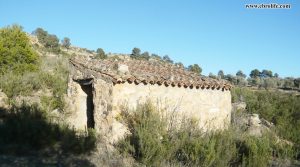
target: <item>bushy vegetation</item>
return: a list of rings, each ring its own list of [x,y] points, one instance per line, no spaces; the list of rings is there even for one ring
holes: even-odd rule
[[[293,152],[288,145],[279,145],[275,143],[271,134],[267,134],[261,138],[252,137],[241,133],[233,128],[223,131],[217,131],[209,133],[205,133],[198,128],[196,121],[187,119],[173,127],[169,127],[170,120],[162,115],[150,102],[139,106],[135,111],[129,111],[124,110],[121,116],[122,120],[127,124],[131,134],[127,136],[124,140],[120,141],[117,146],[121,153],[132,156],[139,162],[148,166],[162,166],[166,165],[177,166],[259,166],[269,166],[273,156],[279,158],[285,158],[291,156]]]
[[[174,62],[168,55],[164,55],[166,56],[163,56],[162,60],[168,63],[173,64]]]
[[[152,53],[151,56],[148,51],[146,51],[142,53],[141,52],[140,48],[135,47],[134,49],[133,47],[132,54],[131,52],[130,56],[132,59],[143,60],[147,60],[153,59],[164,63],[173,64],[179,68],[184,68],[187,70],[191,71],[200,75],[201,75],[202,71],[202,68],[197,64],[190,65],[186,68],[184,67],[183,63],[179,62],[177,62],[175,63],[168,55],[160,56],[156,54]]]
[[[43,44],[44,47],[48,49],[48,51],[55,52],[53,53],[58,53],[62,50],[60,50],[59,40],[57,36],[53,34],[49,34],[48,32],[41,28],[37,28],[33,33],[35,35],[36,35],[40,43]]]
[[[49,64],[50,60],[42,60],[32,48],[30,44],[29,40],[25,32],[23,32],[21,27],[17,25],[12,25],[14,26],[9,26],[0,30],[0,88],[9,98],[11,101],[15,97],[20,95],[25,96],[31,95],[39,90],[46,89],[50,89],[52,94],[51,99],[49,100],[53,104],[51,108],[63,108],[63,104],[62,95],[66,92],[67,84],[67,80],[68,70],[66,62],[67,58],[52,58],[56,60],[55,63]]]
[[[70,38],[66,37],[65,36],[61,42],[61,45],[66,48],[69,49],[71,45]]]
[[[135,49],[134,47],[130,56],[132,59],[145,60],[154,59],[159,61],[168,63],[172,64],[175,62],[167,55],[166,55],[162,57],[156,54],[152,54],[150,55],[148,51],[146,51],[142,53],[140,49],[135,47]]]
[[[76,154],[88,152],[95,148],[96,140],[95,133],[91,130],[87,133],[79,134],[74,130],[65,125],[60,125],[52,122],[47,115],[47,112],[41,110],[38,106],[35,105],[29,106],[25,104],[19,107],[14,106],[8,110],[0,109],[2,114],[1,116],[0,133],[0,153],[11,154],[26,154],[46,148],[49,149],[60,149],[65,152],[76,153]]]
[[[291,90],[296,90],[300,91],[300,78],[287,77],[283,78],[279,77],[278,73],[273,74],[272,70],[267,70],[265,69],[261,71],[257,70],[259,69],[253,69],[249,75],[249,77],[240,70],[235,74],[237,75],[232,75],[230,74],[224,75],[224,71],[220,70],[217,78],[215,75],[211,75],[208,77],[215,78],[224,79],[229,81],[232,84],[236,86],[243,87],[247,86],[256,87],[262,89],[278,89],[276,88]]]
[[[64,105],[63,96],[66,92],[67,86],[68,70],[67,57],[59,56],[61,57],[55,57],[51,60],[44,57],[40,58],[37,54],[31,47],[29,40],[27,36],[20,26],[15,25],[9,26],[0,30],[0,65],[0,89],[9,97],[9,101],[11,104],[16,96],[30,96],[39,91],[40,90],[50,90],[51,94],[41,99],[43,104],[49,111],[57,108],[63,110]]]
[[[197,64],[193,64],[195,65],[190,65],[188,68],[188,70],[196,73],[200,75],[201,75],[202,71],[202,68]]]
[[[140,49],[135,47],[135,49],[134,47],[130,56],[132,59],[147,60],[151,59],[150,58],[150,56],[148,52],[141,53],[141,50]],[[161,57],[159,56],[155,57],[158,58],[160,61],[161,59]]]
[[[41,98],[42,105],[47,111],[51,111],[58,108],[58,109],[63,110],[64,108],[64,101],[63,96],[66,92],[67,88],[68,70],[68,67],[66,58],[53,58],[50,60],[42,60],[43,69],[35,72],[26,72],[21,75],[10,72],[0,76],[0,88],[9,98],[11,103],[13,103],[13,99],[18,96],[28,96],[32,95],[40,90],[44,91],[49,90],[51,94],[47,96],[46,95]],[[46,57],[42,59],[47,59]]]
[[[275,125],[277,132],[281,137],[290,141],[294,144],[295,148],[298,149],[298,156],[300,156],[300,101],[300,97],[293,94],[282,93],[277,91],[269,91],[265,90],[255,91],[245,88],[234,88],[232,91],[232,96],[233,102],[239,101],[241,98],[245,101],[247,105],[247,111],[250,113],[257,113],[263,118],[271,122]]]
[[[29,40],[25,32],[22,31],[22,27],[18,25],[14,25],[3,28],[0,29],[0,75],[2,75],[8,72],[12,72],[14,74],[22,74],[27,71],[34,71],[38,69],[38,61],[39,59],[37,54],[32,48],[30,45]]]
[[[95,59],[106,59],[107,57],[107,56],[103,49],[102,48],[98,48],[96,51],[97,55],[96,53]]]

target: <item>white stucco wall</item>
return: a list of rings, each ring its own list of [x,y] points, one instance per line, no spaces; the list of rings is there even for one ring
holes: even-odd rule
[[[183,115],[197,119],[199,122],[199,126],[205,130],[208,129],[222,129],[226,127],[230,122],[231,104],[231,96],[230,91],[215,90],[207,89],[194,89],[179,87],[153,85],[148,84],[148,85],[141,84],[137,85],[133,83],[131,84],[126,83],[122,84],[118,84],[113,87],[112,112],[113,116],[117,116],[120,111],[120,106],[125,105],[132,109],[139,103],[145,102],[147,99],[151,99],[154,104],[159,106],[165,109],[169,112],[175,112],[179,115],[183,114]]]

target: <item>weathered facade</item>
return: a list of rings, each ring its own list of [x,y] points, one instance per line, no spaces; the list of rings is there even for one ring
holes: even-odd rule
[[[199,122],[199,126],[205,129],[221,129],[227,126],[230,121],[231,103],[230,84],[223,80],[218,80],[202,77],[183,68],[167,63],[151,60],[153,61],[133,60],[128,58],[124,58],[120,60],[100,60],[81,58],[76,57],[70,60],[72,70],[69,80],[69,84],[68,95],[70,100],[69,105],[72,113],[69,122],[77,129],[85,129],[88,127],[94,128],[98,131],[111,135],[111,138],[116,139],[124,134],[125,131],[124,126],[115,119],[119,114],[121,106],[125,105],[131,108],[135,108],[137,104],[150,99],[156,104],[170,111],[175,112],[179,115],[196,118]]]

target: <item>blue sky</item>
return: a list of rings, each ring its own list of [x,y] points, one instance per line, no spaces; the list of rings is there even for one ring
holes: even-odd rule
[[[183,62],[185,66],[196,63],[200,65],[206,75],[210,72],[216,73],[221,69],[226,73],[235,74],[239,69],[248,75],[252,69],[269,69],[284,77],[289,76],[300,77],[300,0],[287,0],[283,1],[275,0],[258,1],[254,0],[234,0],[230,1],[218,0],[200,1],[184,0],[109,0],[105,1],[87,0],[81,1],[77,0],[42,0],[0,0],[0,28],[15,23],[22,25],[26,32],[31,32],[38,27],[42,27],[50,33],[55,34],[60,38],[69,37],[73,45],[95,50],[102,47],[106,52],[119,53],[131,53],[132,47],[138,47],[143,51],[147,51],[161,55],[169,55],[175,62]],[[245,3],[288,3],[292,5],[292,9],[245,9]]]

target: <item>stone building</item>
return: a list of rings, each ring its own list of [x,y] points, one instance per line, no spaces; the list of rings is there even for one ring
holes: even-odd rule
[[[104,133],[110,134],[112,138],[117,138],[125,134],[124,126],[118,122],[116,118],[120,112],[120,107],[124,105],[130,108],[135,108],[137,104],[143,102],[148,98],[156,104],[180,115],[196,118],[199,122],[199,126],[205,129],[223,129],[230,121],[231,103],[230,84],[223,80],[218,80],[200,76],[181,67],[156,60],[143,61],[145,60],[133,60],[126,56],[116,59],[99,60],[80,57],[76,57],[70,60],[71,68],[71,72],[68,85],[69,85],[68,92],[69,106],[72,113],[70,117],[69,122],[77,129],[93,128]]]

